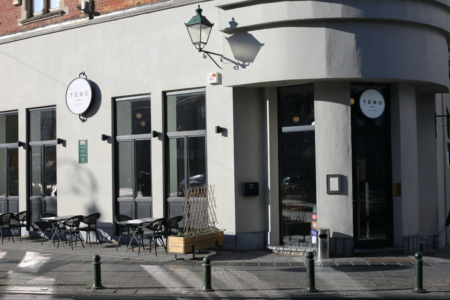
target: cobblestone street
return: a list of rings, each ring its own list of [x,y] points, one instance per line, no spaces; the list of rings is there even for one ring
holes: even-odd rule
[[[429,292],[425,294],[415,294],[411,292],[414,282],[413,256],[383,257],[337,258],[320,263],[316,261],[316,285],[318,293],[306,293],[307,283],[305,261],[305,257],[282,255],[262,251],[240,252],[221,251],[217,256],[214,251],[208,254],[213,262],[212,275],[213,292],[207,293],[199,291],[202,283],[202,259],[206,252],[196,256],[196,260],[192,261],[192,255],[177,256],[185,260],[175,261],[174,256],[165,254],[161,247],[156,258],[154,252],[138,255],[122,245],[116,253],[114,244],[100,246],[96,244],[85,248],[78,244],[73,251],[68,246],[57,249],[46,242],[41,247],[39,239],[29,240],[25,239],[21,242],[6,241],[0,248],[0,291],[3,295],[10,294],[36,294],[58,296],[70,296],[81,297],[102,296],[108,298],[114,296],[196,298],[204,297],[215,298],[338,298],[450,298],[450,261],[448,257],[449,251],[442,251],[439,257],[424,257],[424,288]],[[102,290],[94,290],[90,288],[92,284],[92,256],[98,253],[102,259],[102,283],[106,288]]]

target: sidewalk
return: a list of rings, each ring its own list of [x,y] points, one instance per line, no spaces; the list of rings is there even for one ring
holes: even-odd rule
[[[79,244],[72,250],[68,247],[57,249],[46,241],[41,247],[39,239],[25,239],[20,242],[5,241],[0,247],[0,294],[49,294],[53,297],[71,295],[84,297],[90,295],[101,295],[109,297],[118,296],[174,297],[181,298],[215,298],[219,297],[230,298],[335,298],[450,298],[450,248],[442,252],[442,257],[424,257],[424,288],[430,293],[422,294],[412,294],[414,279],[413,256],[387,257],[337,258],[321,263],[316,262],[316,287],[321,291],[313,294],[306,292],[307,281],[306,277],[305,258],[271,253],[263,251],[241,252],[222,251],[217,256],[214,251],[208,254],[213,262],[212,275],[212,282],[215,292],[208,293],[200,292],[202,281],[202,257],[207,254],[196,255],[197,261],[191,261],[192,255],[177,255],[185,261],[174,261],[174,255],[166,255],[162,247],[158,248],[158,256],[146,253],[139,256],[121,245],[116,253],[114,244],[99,245],[95,244],[84,248]],[[99,253],[102,263],[102,282],[106,288],[102,290],[89,289],[92,284],[92,256]]]

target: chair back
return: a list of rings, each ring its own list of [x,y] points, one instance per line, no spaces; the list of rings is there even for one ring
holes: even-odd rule
[[[14,216],[14,213],[5,213],[0,215],[0,223],[3,224],[10,224],[11,220]]]
[[[80,215],[76,216],[75,216],[68,219],[61,223],[63,224],[63,225],[68,227],[72,229],[78,229],[82,220],[83,220],[84,216]]]
[[[170,230],[174,229],[178,230],[179,226],[178,225],[181,220],[183,220],[183,216],[177,216],[173,218],[172,218],[167,221],[167,227],[168,231],[172,231]]]
[[[96,224],[97,220],[100,218],[101,214],[99,213],[95,213],[93,214],[92,214],[83,218],[82,222],[89,225],[93,225]]]
[[[22,224],[24,224],[26,223],[28,219],[31,214],[31,211],[24,211],[17,213],[14,217],[14,219]]]
[[[125,215],[116,215],[114,218],[116,223],[124,221],[132,220],[132,218]]]
[[[155,232],[161,232],[163,230],[163,226],[167,221],[167,219],[166,218],[162,218],[154,221],[147,226],[146,227],[151,230]]]

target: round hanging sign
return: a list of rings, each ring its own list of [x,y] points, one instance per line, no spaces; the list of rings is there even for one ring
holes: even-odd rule
[[[70,111],[74,114],[78,114],[78,115],[82,114],[86,112],[90,106],[92,101],[92,88],[90,83],[87,79],[81,78],[75,78],[69,85],[66,92],[66,103]]]
[[[360,107],[363,114],[367,117],[373,119],[380,117],[383,113],[385,109],[385,100],[380,92],[374,89],[366,89],[361,95],[359,102]]]

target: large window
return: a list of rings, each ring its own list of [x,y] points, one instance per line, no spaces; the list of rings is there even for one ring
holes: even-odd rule
[[[18,166],[19,162],[18,157],[18,113],[16,112],[0,113],[0,213],[13,212],[18,212],[19,180]]]
[[[139,96],[141,97],[123,98],[116,99],[116,108],[115,112],[116,126],[116,169],[115,167],[116,178],[118,214],[126,215],[133,218],[147,218],[152,216],[151,154],[151,117],[150,96]]]
[[[29,139],[29,156],[30,164],[29,171],[30,193],[30,205],[32,213],[32,220],[36,226],[40,226],[40,213],[47,212],[57,214],[57,156],[56,117],[56,108],[50,107],[51,108],[35,109],[29,110],[29,122],[28,127]]]
[[[32,15],[34,16],[49,12],[54,11],[59,9],[59,0],[31,0],[32,6],[31,4],[32,10]]]
[[[314,243],[313,236],[316,228],[316,181],[315,158],[315,134],[313,85],[303,85],[281,88],[279,90],[278,112],[279,116],[279,157],[281,228],[282,244],[293,246],[300,246],[304,243]]]
[[[181,92],[167,93],[165,105],[166,111],[166,125],[168,141],[166,145],[167,171],[168,216],[171,217],[183,214],[183,207],[184,195],[187,188],[194,186],[201,186],[207,184],[206,159],[206,106],[205,89],[199,90]]]

